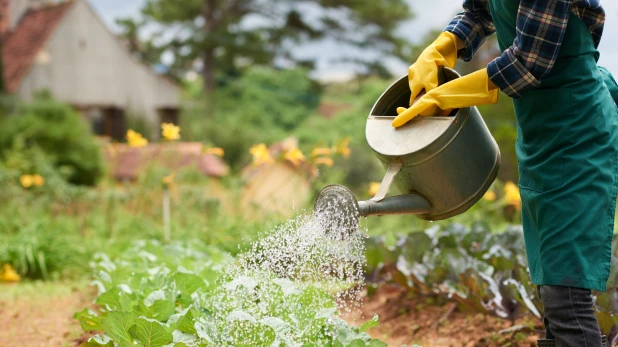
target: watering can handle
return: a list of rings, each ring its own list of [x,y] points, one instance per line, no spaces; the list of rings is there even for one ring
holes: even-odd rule
[[[385,175],[375,196],[371,200],[375,202],[379,202],[385,198],[395,177],[401,169],[403,167],[403,163],[399,160],[392,160],[389,164],[387,171]]]

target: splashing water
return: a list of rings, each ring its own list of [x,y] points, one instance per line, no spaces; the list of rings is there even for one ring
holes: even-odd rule
[[[251,250],[241,256],[241,261],[235,268],[236,273],[241,275],[265,271],[270,272],[279,278],[285,278],[300,283],[310,284],[328,291],[346,289],[337,302],[339,308],[349,312],[351,308],[346,305],[355,301],[364,284],[364,276],[363,267],[365,263],[365,252],[362,234],[358,232],[354,233],[343,239],[333,239],[331,235],[324,232],[324,227],[321,219],[314,216],[302,215],[295,219],[287,222],[265,238],[253,244]]]
[[[283,344],[288,346],[315,345],[325,345],[348,327],[337,315],[348,315],[360,309],[361,303],[360,295],[364,285],[365,250],[363,241],[364,237],[358,228],[357,211],[346,210],[338,207],[323,209],[312,214],[303,214],[276,228],[237,257],[238,261],[227,269],[218,290],[203,298],[204,307],[213,314],[213,318],[198,323],[198,336],[220,337],[213,344],[225,346],[240,345],[262,346]],[[350,229],[350,218],[354,224],[354,230]]]

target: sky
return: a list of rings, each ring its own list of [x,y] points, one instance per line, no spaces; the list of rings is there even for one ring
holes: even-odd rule
[[[402,25],[400,32],[414,42],[422,39],[429,30],[445,27],[453,15],[461,8],[462,0],[408,0],[416,15],[414,19]],[[341,80],[353,74],[353,68],[344,64],[332,62],[341,49],[333,42],[323,42],[303,47],[298,53],[302,55],[317,58],[317,71],[315,76],[323,80]],[[606,11],[607,17],[604,33],[600,47],[601,57],[599,64],[608,68],[618,78],[618,0],[600,0]],[[114,19],[118,17],[137,16],[141,7],[145,0],[88,0],[95,8],[112,30],[115,30]],[[388,66],[395,75],[407,73],[407,67],[410,63],[401,63],[389,62]],[[359,51],[351,54],[367,54]]]

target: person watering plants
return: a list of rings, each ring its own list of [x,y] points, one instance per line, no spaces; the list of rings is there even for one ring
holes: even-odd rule
[[[436,41],[426,48],[409,70],[409,83],[412,94],[410,108],[400,108],[392,126],[399,127],[415,117],[440,115],[449,110],[497,102],[499,89],[513,99],[517,121],[518,138],[516,144],[522,205],[522,221],[532,282],[538,286],[538,292],[544,307],[544,321],[548,345],[602,347],[602,337],[593,310],[591,290],[605,291],[610,269],[611,248],[618,180],[618,110],[614,100],[618,98],[618,86],[607,70],[596,65],[599,55],[597,48],[602,36],[605,14],[598,0],[464,0],[464,10],[453,19]],[[458,57],[468,62],[487,37],[495,32],[503,54],[488,64],[486,68],[438,86],[438,72],[441,67],[453,68]],[[411,104],[424,89],[427,93],[416,102]]]

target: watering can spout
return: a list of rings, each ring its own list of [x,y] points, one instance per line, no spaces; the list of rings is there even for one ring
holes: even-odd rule
[[[416,194],[409,194],[383,198],[377,202],[375,198],[365,201],[357,201],[352,192],[342,185],[329,185],[322,190],[316,199],[314,210],[314,214],[322,224],[322,226],[328,234],[338,239],[344,239],[356,231],[359,225],[360,217],[402,214],[423,214],[431,211],[431,205],[426,199]]]
[[[358,204],[359,212],[361,216],[375,216],[401,214],[415,214],[413,215],[429,213],[431,209],[430,203],[424,198],[415,194],[408,194],[391,197],[389,197],[377,202],[371,199],[366,201],[359,201]]]

